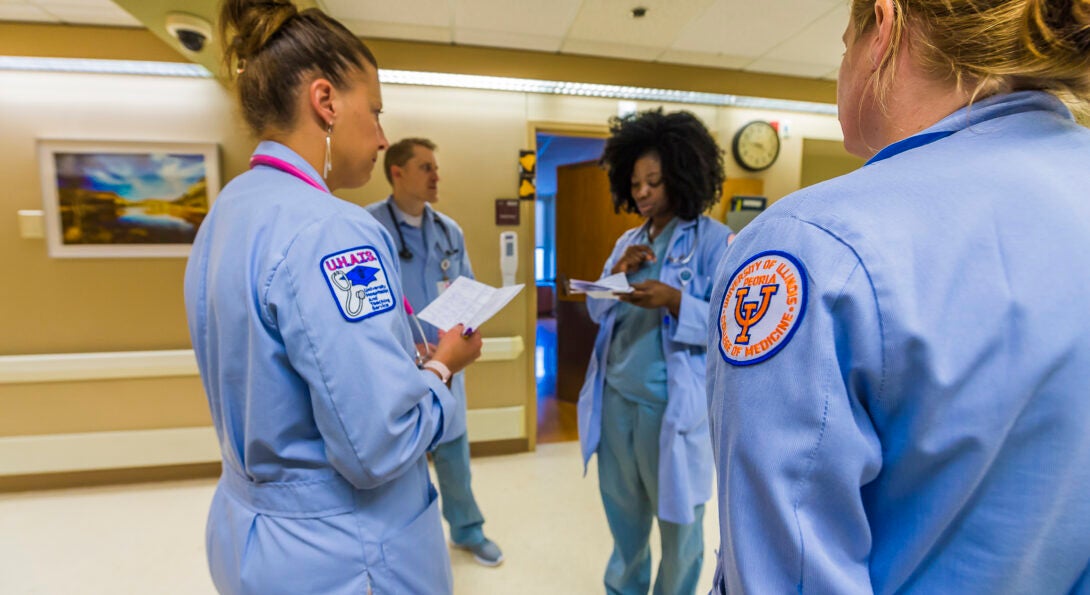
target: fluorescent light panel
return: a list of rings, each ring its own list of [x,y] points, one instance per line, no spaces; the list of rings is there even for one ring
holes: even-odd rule
[[[687,91],[625,86],[469,75],[380,69],[379,78],[384,83],[462,88],[595,97],[749,108],[835,115],[838,110],[834,104]]]
[[[118,60],[57,58],[23,57],[0,56],[0,71],[26,71],[134,75],[203,78],[209,78],[213,75],[201,65],[190,63]]]
[[[382,83],[564,95],[734,107],[835,115],[837,110],[834,104],[664,89],[472,75],[380,69],[379,76]],[[14,57],[0,56],[0,71],[33,71],[209,78],[213,75],[201,65],[189,63],[60,58]]]

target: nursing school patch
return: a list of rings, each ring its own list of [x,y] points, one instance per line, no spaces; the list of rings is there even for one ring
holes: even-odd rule
[[[756,364],[770,358],[787,344],[802,321],[807,301],[807,279],[805,270],[800,261],[793,256],[782,251],[768,251],[753,256],[734,272],[730,279],[719,313],[720,352],[725,361],[736,366]]]
[[[345,319],[351,322],[358,321],[395,308],[396,301],[389,284],[385,270],[378,253],[372,246],[362,246],[328,255],[320,260],[320,267],[335,301]]]

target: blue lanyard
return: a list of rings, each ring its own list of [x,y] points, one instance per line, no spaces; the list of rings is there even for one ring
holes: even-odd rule
[[[957,131],[938,131],[928,133],[915,135],[889,145],[880,151],[863,165],[866,166],[889,158],[901,153],[923,146],[927,145],[947,137],[955,133]]]

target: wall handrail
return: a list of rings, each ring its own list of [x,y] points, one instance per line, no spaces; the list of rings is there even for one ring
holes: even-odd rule
[[[191,349],[172,350],[133,351],[86,353],[67,353],[0,356],[0,384],[71,382],[76,381],[194,376],[199,374],[194,353]],[[522,336],[508,337],[492,337],[483,339],[482,352],[478,362],[507,361],[517,359],[525,349]]]

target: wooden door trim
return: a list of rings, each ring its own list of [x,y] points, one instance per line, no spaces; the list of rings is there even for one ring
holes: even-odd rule
[[[609,125],[548,121],[527,121],[527,146],[536,153],[537,149],[536,138],[538,133],[599,138],[609,138]],[[525,405],[528,449],[532,451],[536,449],[537,439],[537,415],[536,362],[533,350],[529,350],[526,364],[528,377],[534,382],[533,401]],[[536,345],[537,312],[536,291],[532,291],[530,296],[531,304],[527,311],[526,328],[530,329],[529,345]],[[529,216],[529,229],[536,229],[536,213],[534,208],[523,209],[522,216]]]

